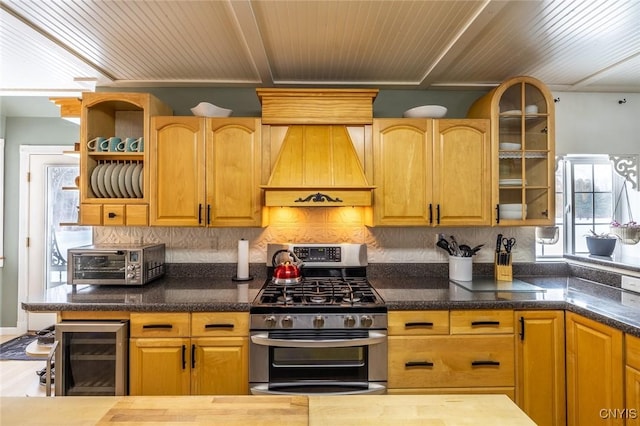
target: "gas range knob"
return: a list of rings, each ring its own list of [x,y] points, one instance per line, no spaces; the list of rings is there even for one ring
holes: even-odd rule
[[[367,328],[372,326],[373,324],[373,319],[371,316],[367,315],[363,315],[360,319],[360,322],[361,326]]]
[[[290,316],[286,316],[282,319],[281,323],[284,328],[292,328],[293,324],[293,318]]]
[[[345,327],[346,327],[350,328],[355,326],[356,324],[356,320],[353,316],[349,315],[345,317],[344,322]]]
[[[271,328],[275,327],[277,322],[275,316],[272,315],[265,318],[265,325],[270,328]]]
[[[323,317],[321,316],[316,316],[313,320],[313,326],[316,328],[322,328],[324,325],[325,321]]]

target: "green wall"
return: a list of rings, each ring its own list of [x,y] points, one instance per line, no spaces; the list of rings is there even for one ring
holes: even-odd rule
[[[2,130],[5,140],[4,187],[4,267],[0,269],[0,327],[15,327],[17,322],[18,296],[18,260],[19,196],[19,189],[20,145],[71,145],[79,139],[79,126],[59,118],[46,118],[4,117]]]

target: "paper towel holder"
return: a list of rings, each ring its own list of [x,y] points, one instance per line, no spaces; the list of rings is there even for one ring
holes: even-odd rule
[[[232,278],[232,281],[236,281],[240,282],[245,281],[250,281],[254,279],[255,278],[251,275],[250,275],[245,278],[238,278],[235,274]]]

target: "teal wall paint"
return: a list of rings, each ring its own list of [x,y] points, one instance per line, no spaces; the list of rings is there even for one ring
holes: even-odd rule
[[[19,189],[20,145],[73,145],[79,139],[79,126],[59,118],[42,118],[4,117],[5,157],[4,171],[5,175],[4,192],[4,253],[5,257],[4,268],[0,268],[0,304],[1,308],[0,327],[15,327],[17,322],[18,296],[18,255],[19,243],[18,239],[19,223]]]

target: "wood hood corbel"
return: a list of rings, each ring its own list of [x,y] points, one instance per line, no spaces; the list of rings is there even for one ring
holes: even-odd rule
[[[372,103],[378,91],[369,89],[292,89],[257,89],[263,107],[262,114],[262,124],[289,125],[267,184],[261,187],[265,190],[265,206],[313,207],[368,206],[372,205],[372,190],[376,187],[368,184],[363,168],[346,126],[371,124],[373,120]]]

